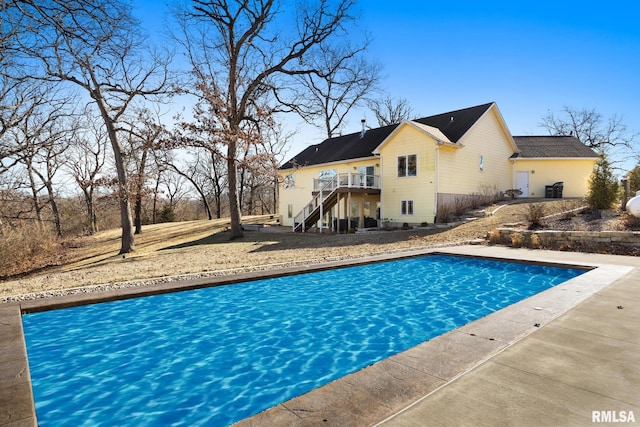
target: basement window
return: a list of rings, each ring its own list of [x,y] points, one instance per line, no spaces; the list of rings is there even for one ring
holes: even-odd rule
[[[410,216],[414,215],[414,201],[412,200],[404,200],[402,201],[401,202],[401,215]]]

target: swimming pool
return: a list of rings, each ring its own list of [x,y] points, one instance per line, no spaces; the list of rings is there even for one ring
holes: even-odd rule
[[[233,285],[24,315],[23,320],[39,425],[227,425],[383,359],[585,272],[580,270],[448,256],[434,255],[264,280]]]

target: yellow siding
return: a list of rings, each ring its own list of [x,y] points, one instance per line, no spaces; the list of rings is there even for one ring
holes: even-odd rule
[[[288,205],[293,204],[293,216],[300,212],[312,199],[313,184],[313,180],[318,178],[319,172],[324,170],[335,169],[338,174],[343,173],[357,173],[360,167],[371,166],[375,166],[375,174],[380,176],[380,161],[376,158],[371,158],[366,160],[354,161],[342,163],[325,164],[316,166],[303,167],[296,169],[283,170],[279,172],[281,178],[281,182],[279,192],[279,207],[280,221],[282,225],[290,226],[293,225],[293,218],[288,218]],[[285,188],[284,179],[289,174],[294,175],[294,188]],[[345,207],[341,206],[341,212]]]
[[[403,125],[382,148],[380,152],[382,163],[381,219],[396,224],[419,224],[423,222],[433,223],[435,214],[435,140],[427,135],[408,125]],[[397,177],[397,158],[400,156],[417,154],[417,177]],[[414,215],[401,215],[401,204],[402,200],[413,200]]]
[[[441,194],[492,194],[509,189],[512,174],[509,159],[514,150],[509,141],[510,137],[500,125],[496,110],[492,107],[459,142],[463,146],[460,148],[442,147],[439,154],[438,171],[438,189]],[[480,170],[480,155],[483,160],[483,170]]]
[[[514,162],[513,186],[515,187],[517,172],[528,172],[529,178],[529,197],[545,197],[545,186],[560,182],[564,182],[563,197],[585,197],[588,192],[588,180],[598,159],[533,159],[531,160],[518,160]]]
[[[529,175],[529,197],[544,197],[545,187],[559,181],[564,181],[563,197],[583,197],[587,194],[588,180],[597,160],[589,159],[509,160],[516,149],[497,109],[494,105],[456,144],[444,143],[440,144],[426,132],[406,123],[397,128],[379,149],[379,157],[362,160],[305,167],[280,172],[282,178],[289,174],[295,175],[295,187],[287,189],[281,184],[280,197],[280,216],[282,225],[292,225],[292,218],[288,218],[288,206],[293,205],[292,213],[294,217],[312,200],[313,182],[322,170],[335,169],[337,174],[358,172],[360,167],[375,166],[375,174],[381,176],[380,219],[395,225],[406,223],[414,225],[424,222],[433,223],[436,215],[436,199],[447,200],[450,196],[475,194],[492,195],[515,187],[517,172],[526,170]],[[417,155],[417,177],[398,177],[397,166],[398,156]],[[351,201],[359,203],[361,215],[364,201],[371,202],[370,216],[374,217],[377,196],[363,195]],[[401,214],[402,201],[413,201],[413,214]],[[347,201],[343,199],[340,203],[340,217],[344,219],[348,207]]]

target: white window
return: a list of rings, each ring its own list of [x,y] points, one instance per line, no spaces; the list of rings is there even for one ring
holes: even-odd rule
[[[397,166],[398,173],[397,177],[411,177],[417,175],[417,155],[414,154],[412,155],[399,156]]]
[[[414,215],[414,201],[412,200],[404,200],[402,201],[401,202],[401,215],[409,216]]]
[[[284,188],[287,189],[295,189],[295,175],[293,174],[289,174],[284,177]]]
[[[484,171],[484,160],[483,155],[480,155],[479,158],[479,169],[480,171]]]
[[[293,218],[293,204],[288,204],[287,208],[287,212],[288,218]]]

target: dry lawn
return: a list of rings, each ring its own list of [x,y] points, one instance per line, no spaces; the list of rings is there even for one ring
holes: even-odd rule
[[[288,227],[268,226],[259,231],[246,231],[244,238],[229,242],[228,221],[196,221],[145,226],[142,234],[136,237],[136,252],[125,257],[118,255],[120,230],[113,230],[78,239],[66,255],[66,260],[63,265],[17,279],[0,282],[0,297],[118,282],[234,270],[240,270],[261,266],[284,265],[294,262],[316,262],[427,247],[460,244],[485,237],[493,228],[526,220],[527,204],[510,204],[486,208],[492,215],[448,228],[418,229],[374,232],[358,234],[304,233],[292,233]],[[572,209],[579,205],[581,201],[544,200],[546,215]],[[267,216],[242,218],[244,223],[265,223],[271,219]]]

